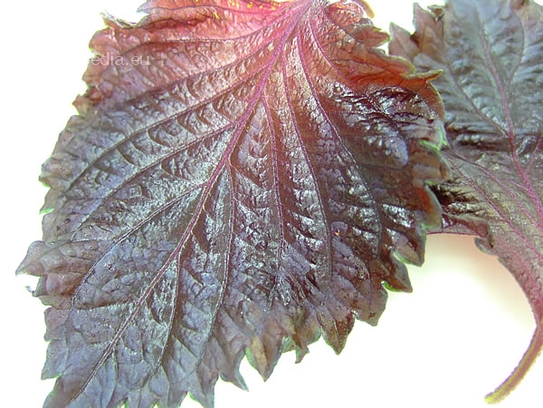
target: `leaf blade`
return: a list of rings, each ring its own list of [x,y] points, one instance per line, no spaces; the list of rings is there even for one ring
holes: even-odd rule
[[[45,205],[55,210],[44,217],[44,241],[34,245],[19,270],[43,276],[36,295],[52,307],[48,312],[49,361],[43,373],[49,377],[60,376],[46,406],[115,406],[126,401],[132,406],[178,406],[188,391],[205,406],[213,406],[213,386],[219,376],[244,387],[238,368],[245,351],[263,377],[269,376],[282,351],[293,346],[301,359],[309,344],[321,334],[339,353],[356,318],[376,323],[387,299],[382,280],[397,289],[410,290],[404,265],[394,258],[394,250],[413,262],[421,262],[423,245],[421,221],[430,222],[439,211],[426,186],[427,180],[440,180],[443,171],[434,147],[440,143],[439,101],[426,78],[413,76],[408,66],[373,49],[386,38],[369,24],[359,4],[303,1],[279,4],[215,2],[200,7],[186,1],[146,3],[150,15],[135,27],[109,18],[109,27],[95,37],[91,45],[102,55],[87,70],[88,93],[75,101],[81,115],[71,119],[41,177],[51,187]],[[141,64],[148,55],[154,64]]]

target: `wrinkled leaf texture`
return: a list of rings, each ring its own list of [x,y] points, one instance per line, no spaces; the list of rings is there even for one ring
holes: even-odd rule
[[[446,130],[448,145],[442,152],[451,168],[451,180],[435,189],[443,207],[443,224],[441,230],[479,235],[478,244],[483,251],[496,255],[515,277],[529,300],[536,322],[536,328],[532,341],[521,362],[511,376],[494,392],[487,396],[488,402],[496,402],[504,398],[521,380],[543,347],[543,62],[543,7],[531,1],[513,0],[449,0],[444,8],[436,7],[429,12],[415,6],[416,32],[411,36],[403,29],[393,27],[393,40],[390,45],[391,53],[406,57],[422,70],[443,70],[435,84],[443,99],[446,111]]]
[[[113,407],[125,402],[131,407],[178,406],[188,392],[206,407],[214,406],[213,387],[219,377],[245,388],[238,369],[244,355],[266,379],[283,351],[295,349],[299,360],[320,335],[339,353],[356,318],[375,324],[386,305],[386,286],[408,292],[411,286],[401,259],[420,264],[423,256],[424,224],[440,223],[440,206],[426,184],[442,180],[445,170],[437,152],[443,137],[441,102],[427,77],[414,75],[410,65],[375,48],[389,38],[371,25],[364,2],[295,1],[284,3],[207,0],[151,0],[141,7],[148,14],[136,25],[106,17],[107,28],[96,34],[90,45],[101,59],[92,61],[85,75],[89,90],[74,102],[80,114],[70,119],[42,173],[41,180],[51,187],[44,206],[43,240],[32,245],[19,270],[41,277],[35,294],[50,307],[46,312],[48,355],[43,377],[59,377],[45,407]]]

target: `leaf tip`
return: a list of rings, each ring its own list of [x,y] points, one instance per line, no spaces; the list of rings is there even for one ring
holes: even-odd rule
[[[375,15],[370,5],[363,0],[356,0],[356,1],[362,8],[366,14],[370,19],[373,19]]]
[[[35,276],[43,276],[45,271],[43,267],[39,261],[39,259],[47,250],[46,244],[42,241],[34,241],[30,246],[25,257],[21,263],[17,268],[15,272],[16,275],[23,275],[23,274]]]
[[[393,261],[396,266],[396,273],[385,281],[383,286],[389,291],[411,293],[413,290],[411,282],[408,275],[407,269],[404,262],[412,262],[411,258],[407,260],[403,255],[396,251],[395,256],[399,258],[399,259],[394,258]]]

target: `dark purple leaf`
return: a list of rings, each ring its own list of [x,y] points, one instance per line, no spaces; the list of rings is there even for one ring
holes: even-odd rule
[[[416,33],[411,36],[404,30],[393,27],[394,40],[390,45],[391,52],[406,57],[422,70],[444,70],[435,83],[442,96],[446,110],[446,128],[449,147],[442,152],[451,166],[452,179],[436,188],[444,213],[442,230],[475,234],[480,236],[478,243],[482,250],[497,255],[515,277],[529,300],[536,320],[537,327],[530,346],[516,370],[495,392],[487,396],[488,401],[498,401],[504,397],[519,383],[543,347],[543,142],[543,8],[531,1],[510,0],[450,0],[444,8],[436,7],[429,12],[415,6]]]
[[[437,151],[442,139],[442,106],[427,76],[416,76],[405,62],[376,49],[388,36],[371,25],[362,2],[293,1],[285,3],[208,0],[151,0],[142,7],[149,14],[135,26],[108,17],[108,28],[96,34],[90,44],[97,54],[85,75],[89,91],[75,101],[80,114],[70,120],[40,178],[51,187],[45,201],[44,240],[33,244],[19,271],[42,277],[35,294],[48,305],[46,337],[50,342],[44,377],[59,377],[46,407],[114,407],[126,401],[130,407],[177,406],[189,392],[206,407],[213,406],[213,387],[219,376],[244,388],[238,368],[244,355],[266,379],[283,351],[295,349],[300,360],[307,351],[307,346],[321,335],[339,353],[356,318],[375,325],[386,304],[386,287],[410,291],[406,270],[400,258],[420,265],[423,257],[424,225],[440,222],[440,207],[425,183],[442,181],[444,170]]]

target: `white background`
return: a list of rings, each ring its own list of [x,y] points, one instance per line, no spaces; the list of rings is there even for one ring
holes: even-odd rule
[[[428,239],[426,265],[422,268],[410,267],[414,294],[392,294],[377,328],[358,321],[343,353],[338,357],[322,340],[313,345],[302,363],[295,366],[293,353],[284,355],[272,376],[265,384],[245,361],[241,369],[251,390],[246,392],[220,381],[216,388],[216,408],[269,407],[370,407],[468,408],[485,407],[483,396],[501,382],[516,365],[529,343],[535,324],[522,293],[510,275],[494,258],[481,254],[473,245],[472,238],[433,236]],[[91,55],[87,48],[90,36],[103,25],[99,14],[103,10],[131,20],[138,1],[84,1],[35,1],[7,2],[3,5],[1,83],[2,147],[1,251],[0,292],[1,312],[0,347],[0,406],[23,408],[39,407],[52,386],[52,380],[40,382],[40,373],[45,354],[43,306],[25,290],[31,278],[14,276],[14,271],[23,258],[29,244],[41,237],[39,209],[46,191],[37,181],[41,163],[49,156],[58,134],[75,110],[71,105],[75,95],[86,90],[81,78]],[[543,382],[543,362],[539,361],[521,385],[500,407],[519,408],[541,406],[541,386]],[[390,20],[410,28],[412,4],[407,0],[374,0],[375,24],[386,29]],[[200,406],[187,398],[182,407]],[[421,6],[436,2],[420,1]]]

